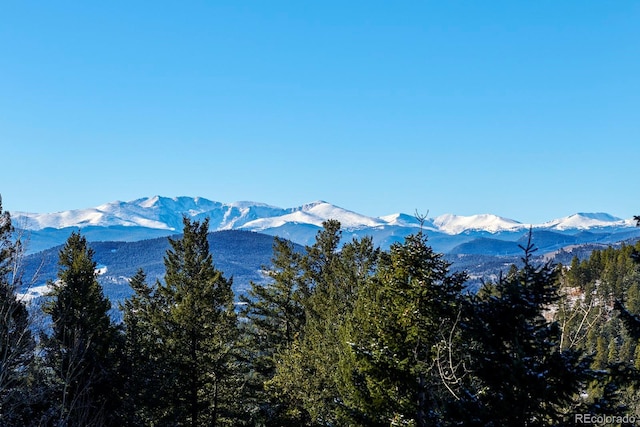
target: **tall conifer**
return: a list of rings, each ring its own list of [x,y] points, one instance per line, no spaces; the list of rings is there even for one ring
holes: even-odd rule
[[[162,353],[157,339],[158,334],[154,324],[157,314],[158,304],[154,288],[146,284],[146,275],[143,270],[139,269],[129,282],[134,294],[119,306],[123,313],[123,321],[125,337],[124,341],[123,362],[121,372],[124,382],[124,424],[133,426],[144,425],[153,425],[158,416],[164,409],[165,402],[159,394],[163,384],[165,371],[162,363],[164,359],[159,357]]]
[[[268,268],[267,274],[271,280],[265,284],[252,283],[248,295],[240,297],[244,305],[241,314],[247,321],[243,327],[247,338],[247,361],[250,366],[249,384],[253,389],[249,394],[258,401],[255,405],[258,413],[253,417],[260,420],[267,425],[283,424],[284,414],[287,410],[284,403],[275,399],[266,391],[264,384],[275,376],[276,364],[281,352],[285,351],[300,334],[304,326],[305,316],[303,302],[308,293],[302,282],[301,254],[296,251],[292,242],[278,237],[274,238],[272,266]]]
[[[20,285],[20,275],[15,268],[20,249],[20,243],[13,240],[13,228],[9,213],[2,210],[2,201],[0,197],[0,418],[5,425],[27,425],[29,420],[23,417],[27,415],[26,405],[29,395],[27,388],[27,373],[33,359],[34,340],[30,328],[29,316],[25,304],[17,298],[16,293]]]
[[[158,357],[166,369],[166,380],[163,386],[168,404],[162,422],[171,424],[196,426],[232,423],[236,413],[240,383],[235,355],[235,344],[238,337],[238,328],[233,302],[232,282],[214,267],[207,237],[209,220],[192,222],[185,216],[183,236],[178,239],[169,238],[171,247],[164,259],[166,271],[164,282],[157,286],[159,306],[154,320],[162,353]]]
[[[449,273],[449,264],[427,244],[427,237],[422,232],[407,237],[403,243],[396,243],[381,258],[374,276],[369,280],[359,294],[353,315],[346,327],[344,343],[348,345],[350,357],[342,368],[348,376],[345,384],[351,388],[349,404],[354,410],[355,421],[362,425],[413,425],[421,427],[438,424],[444,410],[441,401],[446,392],[438,368],[439,359],[438,346],[443,338],[449,336],[459,311],[462,287],[466,277],[463,273]]]
[[[114,387],[117,380],[115,351],[117,343],[117,331],[108,314],[111,306],[97,280],[96,263],[93,259],[94,252],[88,245],[86,239],[77,232],[73,232],[59,254],[59,268],[57,281],[48,283],[52,290],[43,311],[51,316],[53,334],[45,341],[46,363],[55,372],[56,420],[60,425],[115,425],[117,412],[118,400]]]
[[[340,425],[346,421],[344,398],[341,393],[341,374],[338,367],[344,354],[341,333],[341,328],[353,308],[359,289],[372,272],[377,261],[378,252],[373,246],[371,239],[354,240],[345,244],[340,249],[341,227],[338,221],[330,220],[325,222],[313,245],[306,247],[300,262],[302,268],[301,287],[308,295],[303,301],[305,316],[304,326],[296,338],[284,352],[280,353],[277,363],[275,377],[266,384],[276,395],[287,402],[291,417],[300,425],[304,424],[321,425]]]
[[[535,250],[529,237],[529,243],[524,248],[523,267],[513,273],[499,279],[495,285],[493,295],[479,297],[473,301],[472,313],[464,322],[466,338],[471,344],[470,379],[461,402],[466,408],[465,425],[499,426],[510,425],[547,426],[573,422],[571,416],[581,402],[578,396],[585,390],[586,383],[594,377],[589,368],[590,361],[582,356],[579,351],[572,349],[563,350],[560,345],[561,332],[557,322],[546,320],[544,312],[559,301],[557,274],[558,270],[549,264],[534,265],[532,257]]]

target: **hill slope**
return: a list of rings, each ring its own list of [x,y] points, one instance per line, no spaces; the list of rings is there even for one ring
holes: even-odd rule
[[[89,242],[95,253],[94,259],[98,265],[99,279],[104,288],[105,293],[114,304],[132,294],[127,279],[134,275],[138,268],[142,268],[147,275],[148,283],[152,283],[163,278],[164,274],[163,258],[170,247],[167,237],[131,242]],[[273,249],[273,237],[259,233],[235,230],[209,233],[209,242],[215,266],[227,277],[233,277],[233,288],[236,295],[245,293],[251,281],[261,282],[266,279],[261,272],[264,266],[270,266]],[[58,268],[57,263],[60,246],[26,256],[24,262],[24,276],[26,284],[22,291],[26,298],[33,298],[43,294],[46,290],[45,284],[49,280],[55,280]]]

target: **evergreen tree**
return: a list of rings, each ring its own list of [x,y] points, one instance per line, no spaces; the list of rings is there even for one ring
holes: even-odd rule
[[[251,367],[251,371],[249,384],[254,389],[249,393],[257,400],[258,414],[254,417],[269,425],[278,425],[284,422],[286,410],[283,402],[279,402],[266,392],[264,384],[275,376],[276,364],[279,354],[291,345],[295,338],[299,336],[304,326],[305,316],[303,301],[308,292],[302,286],[301,254],[296,252],[292,243],[286,239],[274,238],[274,254],[271,267],[265,267],[271,281],[265,285],[252,283],[247,296],[242,296],[241,300],[244,304],[241,314],[247,321],[244,328],[248,341],[248,351],[247,360]]]
[[[156,338],[158,334],[153,324],[158,308],[157,299],[154,294],[154,289],[146,283],[146,275],[143,270],[139,269],[129,282],[134,294],[119,306],[123,313],[124,337],[124,343],[123,360],[121,372],[124,378],[124,390],[123,403],[125,416],[123,420],[123,424],[132,426],[145,425],[153,425],[158,413],[163,409],[162,405],[166,403],[159,398],[158,391],[162,389],[163,377],[163,360],[155,356],[162,354]]]
[[[86,239],[77,232],[73,232],[59,254],[58,281],[48,283],[52,289],[49,300],[43,307],[44,312],[52,317],[52,335],[45,340],[46,364],[55,374],[53,387],[55,391],[55,424],[60,425],[118,425],[118,395],[115,383],[118,379],[116,357],[118,339],[117,330],[112,323],[108,313],[111,306],[96,278],[96,263],[93,259],[94,253],[87,243]]]
[[[626,329],[632,338],[636,340],[640,340],[640,315],[632,313],[617,299],[614,307],[618,310],[620,319],[622,320],[624,324]]]
[[[338,221],[330,220],[325,222],[313,245],[306,247],[300,262],[303,271],[300,287],[302,294],[309,294],[303,299],[304,313],[304,327],[287,349],[279,354],[274,378],[266,383],[268,388],[278,399],[285,402],[291,422],[316,425],[339,425],[345,422],[345,400],[341,393],[339,364],[345,352],[342,342],[341,329],[353,307],[360,288],[372,272],[378,257],[378,250],[374,249],[371,239],[354,240],[347,243],[340,249],[341,227]]]
[[[634,314],[626,308],[620,299],[616,299],[614,307],[619,311],[619,315],[629,333],[636,341],[640,339],[640,315]],[[636,265],[640,265],[640,253],[637,248],[633,248],[630,257]],[[638,305],[638,297],[632,293],[631,295],[632,299],[631,307]],[[640,215],[638,216],[634,216],[634,220],[636,220],[638,226],[640,226]]]
[[[158,423],[162,425],[224,425],[236,422],[239,389],[241,380],[239,376],[235,348],[238,337],[238,327],[233,302],[232,282],[214,267],[207,237],[209,220],[191,222],[185,216],[183,236],[178,239],[169,239],[171,247],[164,259],[166,271],[164,282],[157,284],[158,309],[154,311],[152,331],[157,334],[154,338],[161,344],[158,349],[162,353],[155,355],[163,371],[164,378],[159,397],[167,404]]]
[[[274,255],[272,259],[273,267],[267,271],[267,275],[273,280],[267,284],[260,284],[252,283],[251,288],[246,296],[242,296],[241,300],[245,305],[241,312],[242,316],[249,320],[252,327],[251,331],[259,347],[259,364],[264,365],[258,369],[268,377],[272,376],[274,369],[273,355],[282,349],[287,347],[301,331],[304,324],[305,316],[304,308],[302,304],[306,293],[301,287],[301,279],[300,254],[295,252],[293,245],[290,241],[275,237],[274,242]]]
[[[570,269],[563,269],[561,279],[561,291],[565,298],[560,303],[555,317],[562,326],[564,341],[563,349],[571,348],[593,357],[591,368],[597,371],[597,375],[589,382],[584,402],[592,407],[591,412],[615,414],[640,414],[640,408],[637,389],[639,376],[635,364],[638,330],[635,325],[640,324],[636,314],[639,306],[638,286],[640,275],[632,257],[640,247],[637,243],[635,247],[624,245],[620,248],[608,248],[592,252],[588,259],[581,261],[574,259]]]
[[[304,327],[287,349],[279,354],[274,377],[266,383],[267,390],[279,401],[283,402],[287,411],[285,415],[290,422],[302,425],[315,424],[327,424],[334,420],[334,403],[337,398],[336,388],[332,376],[335,365],[327,361],[333,356],[329,347],[329,341],[335,339],[335,335],[325,335],[320,330],[324,313],[329,315],[313,302],[324,304],[325,308],[335,302],[326,299],[329,288],[336,284],[332,280],[339,257],[338,251],[341,236],[340,223],[334,220],[323,222],[323,229],[318,232],[314,244],[306,247],[300,262],[302,273],[300,284],[303,293],[304,321]],[[320,292],[323,297],[317,297]]]
[[[404,242],[392,245],[389,253],[382,256],[374,276],[368,280],[358,296],[353,315],[345,328],[345,340],[349,351],[342,368],[346,386],[351,382],[348,405],[353,409],[353,421],[360,425],[415,425],[420,427],[439,424],[443,418],[444,402],[448,397],[439,367],[439,346],[451,336],[459,313],[462,287],[466,277],[463,273],[449,273],[449,264],[427,244],[427,237],[422,232],[407,237]]]
[[[511,425],[535,426],[554,425],[570,422],[570,409],[576,407],[578,394],[583,391],[587,381],[592,378],[588,360],[582,358],[579,351],[560,349],[560,329],[557,323],[547,321],[544,316],[545,309],[558,302],[557,279],[558,270],[547,264],[536,266],[532,262],[533,246],[530,241],[524,249],[523,267],[515,274],[500,278],[495,285],[496,295],[488,298],[478,298],[473,301],[472,312],[464,321],[467,342],[472,343],[469,381],[461,403],[467,414],[466,425],[498,426]],[[606,361],[606,345],[603,349]]]
[[[24,303],[17,299],[16,292],[20,285],[20,276],[16,269],[17,258],[21,249],[20,242],[13,242],[13,228],[9,213],[2,210],[2,201],[0,197],[0,419],[3,425],[11,426],[28,425],[28,409],[27,402],[30,398],[27,388],[28,375],[33,359],[33,351],[35,344],[30,328],[30,323],[27,309]]]

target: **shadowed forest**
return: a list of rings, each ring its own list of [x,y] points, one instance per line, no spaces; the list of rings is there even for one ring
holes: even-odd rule
[[[10,215],[0,207],[0,426],[571,426],[591,415],[603,425],[627,425],[640,420],[640,244],[595,251],[583,262],[575,258],[569,265],[537,264],[532,259],[536,249],[531,242],[522,246],[522,261],[473,293],[466,290],[467,274],[450,270],[451,265],[430,247],[427,233],[419,232],[383,252],[369,238],[355,239],[341,246],[341,227],[338,221],[327,220],[313,243],[299,252],[290,241],[274,238],[272,264],[266,268],[268,283],[255,284],[235,303],[231,279],[217,268],[207,240],[209,222],[184,220],[184,235],[169,239],[170,246],[164,257],[165,277],[150,284],[142,268],[129,280],[134,293],[120,305],[122,323],[109,316],[112,307],[98,282],[92,250],[80,232],[73,233],[59,253],[57,277],[40,308],[49,326],[41,327],[26,303],[16,297],[22,281],[23,244],[15,239]]]

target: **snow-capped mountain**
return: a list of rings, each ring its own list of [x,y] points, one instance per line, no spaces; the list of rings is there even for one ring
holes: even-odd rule
[[[118,201],[112,202],[93,208],[74,210],[54,213],[38,214],[19,212],[11,213],[17,225],[29,230],[39,230],[47,228],[85,227],[89,226],[110,227],[116,226],[135,227],[142,227],[180,232],[182,226],[182,219],[183,215],[193,219],[210,218],[210,227],[215,230],[231,229],[237,228],[247,222],[258,218],[284,215],[287,211],[283,209],[259,203],[247,202],[238,202],[227,204],[212,201],[198,197],[178,197],[172,198],[156,196],[127,202]]]
[[[635,221],[632,219],[621,219],[606,213],[578,213],[562,218],[543,223],[538,227],[543,228],[548,228],[558,230],[569,230],[573,229],[580,230],[585,230],[597,228],[616,227],[620,227],[622,228],[635,226]]]
[[[116,201],[91,208],[44,214],[36,213],[11,212],[13,223],[26,241],[28,255],[25,259],[26,277],[39,277],[38,281],[24,291],[23,298],[34,298],[46,291],[46,280],[55,280],[57,245],[63,244],[72,231],[79,228],[95,248],[100,267],[100,278],[111,301],[119,301],[131,294],[126,278],[143,266],[150,277],[160,278],[163,273],[162,258],[168,246],[166,236],[182,232],[183,216],[198,220],[209,218],[210,231],[221,231],[210,236],[216,264],[233,277],[236,292],[243,293],[250,281],[264,280],[260,269],[270,261],[272,240],[266,235],[283,237],[303,245],[312,243],[323,222],[334,218],[343,225],[343,241],[369,236],[384,249],[421,229],[427,234],[429,243],[436,252],[443,253],[456,268],[471,272],[478,277],[496,271],[517,260],[522,253],[520,246],[527,242],[529,229],[533,230],[532,238],[541,255],[572,257],[576,248],[584,248],[583,252],[619,242],[629,242],[640,239],[640,230],[632,219],[624,220],[605,213],[579,213],[538,224],[527,224],[490,214],[463,216],[448,214],[422,220],[412,215],[400,213],[374,218],[322,201],[318,201],[291,208],[282,208],[255,202],[222,203],[197,197],[165,197],[155,196],[126,202]]]
[[[156,196],[126,202],[118,201],[107,203],[97,207],[45,214],[18,212],[11,212],[15,227],[31,231],[32,252],[64,242],[70,229],[82,228],[90,240],[134,241],[178,233],[182,230],[183,216],[199,220],[209,218],[211,231],[239,229],[258,232],[290,239],[297,243],[306,244],[312,242],[323,221],[334,218],[342,223],[344,238],[372,236],[376,244],[385,247],[422,228],[428,235],[435,249],[446,253],[459,245],[481,237],[513,242],[517,240],[532,227],[534,231],[547,231],[564,235],[571,235],[586,231],[598,234],[594,238],[601,242],[611,240],[602,236],[632,237],[640,234],[632,219],[625,220],[603,213],[580,213],[538,224],[527,224],[490,214],[463,216],[448,214],[426,219],[421,223],[415,216],[399,213],[376,218],[364,215],[336,206],[324,201],[318,201],[291,208],[281,208],[262,203],[250,202],[222,203],[199,197],[178,197],[172,198]]]
[[[437,230],[453,235],[462,233],[466,231],[485,231],[491,233],[495,233],[503,231],[515,231],[528,228],[529,226],[516,221],[489,214],[485,214],[466,216],[461,216],[450,214],[446,214],[437,217],[433,220],[433,224]]]

